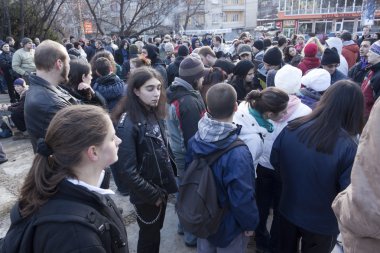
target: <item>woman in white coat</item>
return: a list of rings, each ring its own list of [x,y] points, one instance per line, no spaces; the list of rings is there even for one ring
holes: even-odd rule
[[[267,133],[273,132],[274,128],[272,123],[268,120],[276,121],[280,119],[286,114],[286,110],[289,99],[288,95],[283,91],[274,87],[269,87],[262,91],[256,90],[251,91],[246,97],[245,101],[240,104],[237,111],[234,116],[234,123],[242,126],[239,138],[243,140],[247,145],[252,155],[255,168],[257,166],[259,158],[263,151],[263,139]]]
[[[273,132],[266,134],[264,139],[263,152],[259,159],[256,171],[257,172],[256,185],[256,201],[258,206],[260,217],[259,225],[256,230],[256,246],[261,250],[276,253],[281,252],[278,247],[279,230],[278,215],[278,206],[280,198],[281,188],[281,183],[279,179],[276,175],[274,169],[269,160],[273,144],[275,140],[285,126],[287,126],[288,122],[296,118],[309,114],[311,110],[307,105],[303,104],[299,98],[295,95],[301,87],[302,70],[290,65],[286,65],[276,72],[275,81],[275,86],[288,94],[289,100],[286,111],[281,119],[277,121],[271,121],[274,128]],[[270,208],[273,208],[273,219],[270,231],[269,233],[267,229],[267,221]]]

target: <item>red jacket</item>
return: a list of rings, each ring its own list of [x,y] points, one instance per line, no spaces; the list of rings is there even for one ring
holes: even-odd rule
[[[298,65],[298,67],[302,72],[303,76],[304,75],[310,70],[315,68],[319,68],[320,66],[320,59],[316,57],[304,57]]]
[[[342,50],[342,54],[345,58],[347,61],[349,70],[352,66],[354,66],[357,60],[359,53],[359,47],[356,43],[350,45],[344,46],[343,46]]]

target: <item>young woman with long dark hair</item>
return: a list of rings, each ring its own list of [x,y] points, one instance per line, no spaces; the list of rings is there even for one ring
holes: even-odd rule
[[[142,67],[132,71],[128,81],[127,96],[123,98],[125,105],[125,112],[121,117],[116,130],[117,134],[123,141],[119,149],[119,161],[115,163],[113,168],[114,176],[119,181],[119,185],[124,183],[130,191],[130,202],[134,205],[138,224],[140,228],[137,249],[137,253],[152,253],[159,252],[160,240],[160,231],[163,225],[165,215],[167,196],[177,191],[177,187],[174,175],[174,163],[169,152],[168,142],[164,123],[166,104],[166,99],[161,76],[158,72],[151,68],[146,67]]]
[[[282,131],[273,144],[270,161],[273,166],[280,176],[282,183],[282,189],[279,207],[280,217],[280,248],[282,253],[290,253],[297,252],[300,238],[302,247],[301,252],[309,252],[330,253],[334,247],[337,236],[339,232],[336,218],[331,207],[333,201],[337,194],[349,185],[351,171],[357,148],[357,139],[362,129],[364,105],[364,98],[359,86],[351,81],[344,80],[337,82],[323,94],[315,109],[309,114],[294,120]]]
[[[91,65],[82,59],[78,59],[74,60],[70,60],[70,64],[69,79],[68,83],[60,86],[71,94],[74,97],[82,102],[82,103],[102,106],[103,108],[107,108],[106,100],[104,98],[100,93],[93,90],[91,86],[92,74]]]

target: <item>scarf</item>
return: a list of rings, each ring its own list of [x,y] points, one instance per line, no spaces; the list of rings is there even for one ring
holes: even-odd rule
[[[273,124],[271,123],[267,120],[263,118],[262,114],[258,112],[258,111],[254,109],[249,106],[249,112],[256,120],[260,126],[264,128],[270,133],[272,133],[274,130]]]
[[[231,135],[231,132],[235,132],[237,128],[235,124],[227,122],[220,122],[213,119],[209,113],[204,113],[206,114],[202,117],[198,123],[198,132],[200,139],[206,142],[214,142],[225,139],[226,138]]]

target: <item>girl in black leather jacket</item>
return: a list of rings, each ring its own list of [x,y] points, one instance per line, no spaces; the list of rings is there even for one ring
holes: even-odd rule
[[[159,73],[152,68],[142,67],[131,72],[128,82],[127,96],[120,102],[125,104],[125,112],[121,117],[116,130],[117,134],[122,140],[122,144],[120,145],[118,155],[120,159],[114,166],[113,172],[115,178],[130,189],[130,202],[134,205],[140,230],[137,248],[138,253],[152,253],[159,252],[160,238],[160,229],[162,228],[165,215],[166,203],[168,194],[175,193],[177,190],[174,174],[174,164],[169,153],[168,143],[164,126],[165,109],[166,99],[162,79]]]

